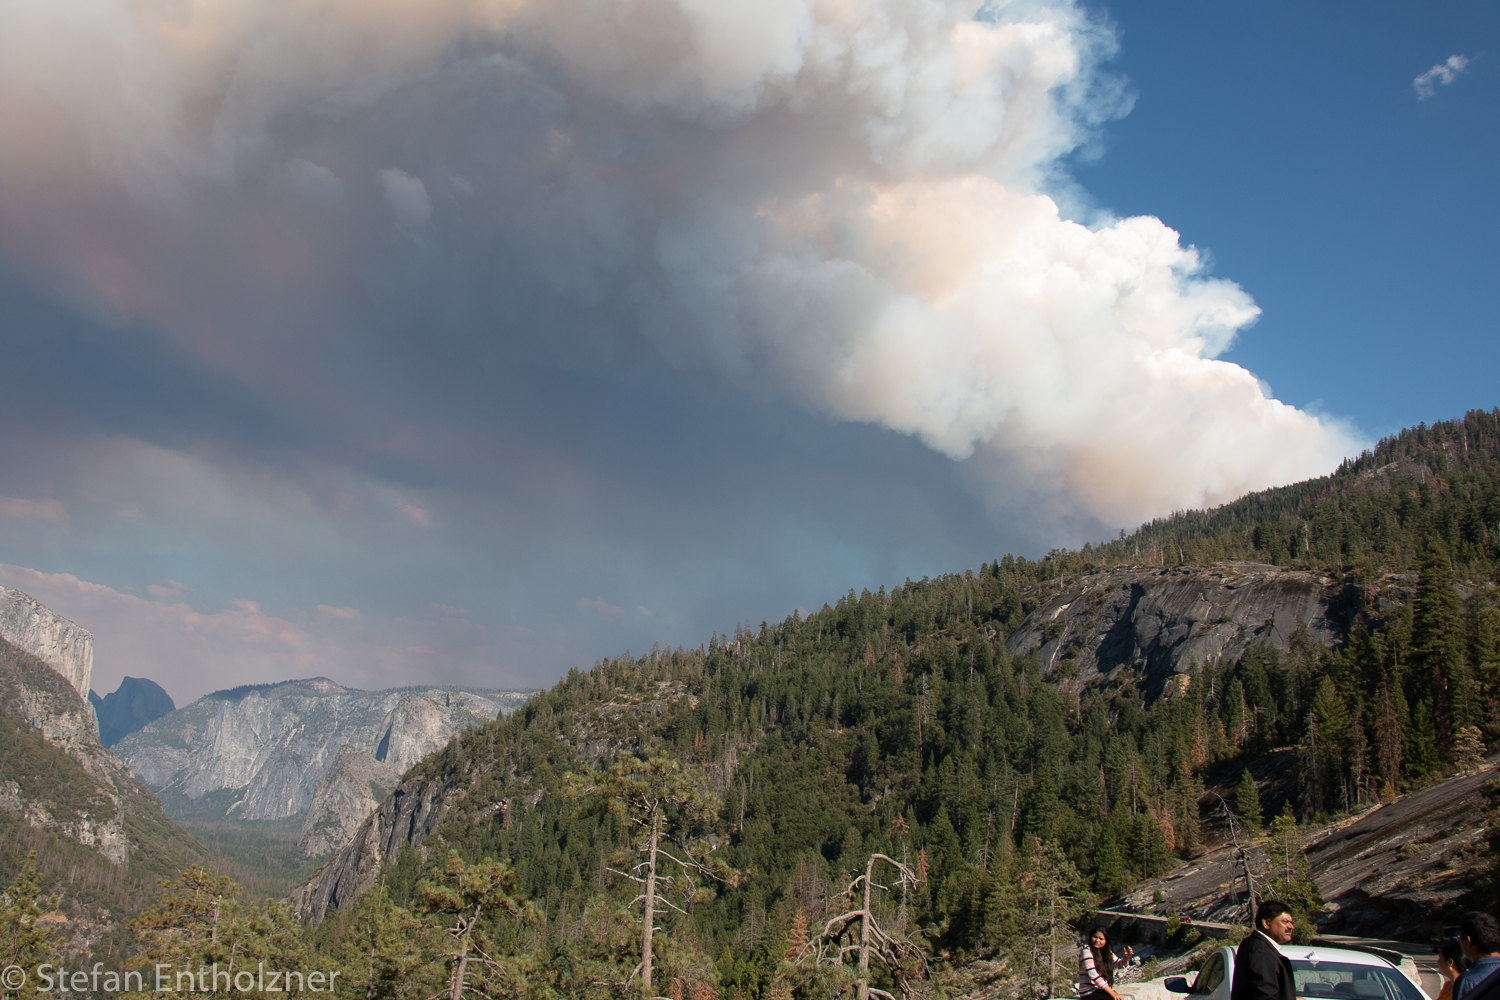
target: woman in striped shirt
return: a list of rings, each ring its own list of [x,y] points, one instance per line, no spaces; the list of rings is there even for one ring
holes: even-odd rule
[[[1105,928],[1095,928],[1090,934],[1089,941],[1080,949],[1079,976],[1079,994],[1082,1000],[1124,1000],[1113,986],[1115,970],[1118,966],[1127,964],[1135,952],[1129,945],[1124,948],[1122,957],[1116,958],[1110,950],[1111,942]]]

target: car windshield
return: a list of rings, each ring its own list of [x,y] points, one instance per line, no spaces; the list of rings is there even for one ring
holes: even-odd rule
[[[1297,997],[1312,1000],[1427,1000],[1407,978],[1395,969],[1335,962],[1319,962],[1308,960],[1292,960]]]

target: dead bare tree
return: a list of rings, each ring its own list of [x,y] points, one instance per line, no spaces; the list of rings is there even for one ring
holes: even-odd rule
[[[875,883],[873,877],[876,864],[882,861],[896,869],[903,898],[922,881],[910,866],[881,853],[869,855],[865,872],[850,882],[842,895],[853,901],[858,896],[863,904],[829,919],[821,931],[804,945],[799,956],[811,949],[820,963],[842,965],[850,955],[857,956],[858,976],[856,990],[857,1000],[866,1000],[873,995],[888,1000],[897,1000],[891,992],[869,986],[869,969],[872,956],[884,964],[903,993],[909,992],[905,986],[914,970],[924,979],[928,973],[926,958],[921,948],[904,937],[888,933],[880,927],[873,910],[873,888],[890,891],[889,887]],[[857,923],[858,938],[850,940],[848,936]]]
[[[1253,916],[1257,903],[1254,879],[1250,868],[1248,846],[1249,839],[1247,830],[1246,843],[1241,844],[1241,831],[1233,813],[1223,795],[1216,792],[1222,813],[1228,824],[1234,851],[1233,858],[1242,868],[1246,886],[1246,923],[1254,927]]]
[[[738,886],[740,873],[707,859],[711,847],[706,840],[690,840],[692,830],[713,826],[720,801],[675,762],[657,755],[643,760],[624,754],[602,775],[567,775],[564,787],[565,797],[592,800],[596,807],[616,813],[633,833],[632,850],[640,860],[628,870],[606,869],[642,886],[632,903],[643,903],[641,960],[625,983],[639,975],[643,993],[649,997],[653,991],[655,922],[661,905],[687,913],[661,893],[663,889],[677,888],[689,903],[700,893],[701,882],[711,880]],[[662,870],[663,861],[677,865],[675,876]]]

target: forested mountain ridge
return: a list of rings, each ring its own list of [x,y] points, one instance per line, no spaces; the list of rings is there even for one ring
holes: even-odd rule
[[[1150,521],[1131,535],[1071,554],[1087,561],[1163,565],[1239,560],[1320,567],[1368,581],[1384,573],[1412,572],[1420,565],[1429,541],[1441,542],[1458,577],[1493,582],[1500,534],[1500,410],[1472,411],[1460,419],[1409,428],[1385,439],[1359,457],[1347,460],[1331,475],[1250,494],[1212,510],[1186,511]]]
[[[1122,541],[1034,560],[1007,557],[972,571],[844,597],[812,614],[712,638],[705,646],[609,659],[566,678],[509,718],[469,731],[414,768],[346,848],[297,897],[303,912],[320,918],[383,879],[396,898],[409,898],[417,875],[450,849],[514,865],[520,890],[544,917],[535,953],[559,980],[617,962],[619,930],[634,885],[610,873],[629,837],[613,814],[586,814],[560,793],[566,773],[586,773],[621,754],[665,755],[696,775],[719,802],[717,821],[694,832],[745,880],[695,897],[663,922],[678,963],[713,963],[719,982],[768,990],[789,934],[832,913],[839,885],[873,850],[920,862],[925,888],[900,914],[936,951],[975,953],[1007,946],[1007,902],[1050,843],[1077,869],[1086,889],[1108,895],[1201,850],[1205,783],[1226,781],[1271,747],[1294,747],[1297,774],[1286,805],[1303,818],[1339,811],[1424,781],[1473,749],[1471,736],[1496,736],[1495,542],[1497,419],[1486,413],[1461,421],[1405,432],[1325,479],[1248,497],[1217,511],[1157,521]],[[1199,660],[1185,644],[1163,644],[1170,685],[1138,644],[1141,600],[1113,623],[1128,622],[1134,645],[1114,662],[1100,663],[1101,641],[1064,648],[1074,621],[1048,627],[1073,592],[1103,593],[1094,621],[1115,593],[1234,586],[1270,589],[1284,610],[1266,620],[1197,612],[1158,631],[1236,628],[1237,639]],[[1212,554],[1260,556],[1263,565],[1187,564],[1182,560],[1218,545]],[[1299,511],[1307,544],[1295,555],[1274,541]],[[1094,657],[1092,674],[1081,669],[1082,650]],[[1139,550],[1153,565],[1125,564]],[[1269,520],[1239,523],[1246,511]]]

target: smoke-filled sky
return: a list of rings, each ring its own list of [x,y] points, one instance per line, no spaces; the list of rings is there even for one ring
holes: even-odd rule
[[[12,0],[0,6],[0,577],[95,632],[95,689],[109,692],[125,674],[155,678],[181,703],[221,686],[320,674],[366,689],[420,681],[537,687],[602,655],[687,643],[856,591],[1111,536],[1152,516],[1327,472],[1383,432],[1496,404],[1497,4],[1132,4],[870,0]]]

